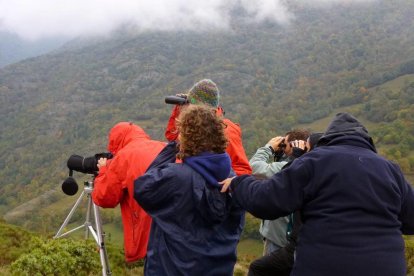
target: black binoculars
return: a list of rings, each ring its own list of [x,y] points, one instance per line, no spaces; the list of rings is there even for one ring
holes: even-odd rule
[[[182,95],[178,96],[176,95],[172,95],[170,96],[166,96],[165,98],[165,102],[166,104],[183,105],[188,103],[188,101],[186,95]]]

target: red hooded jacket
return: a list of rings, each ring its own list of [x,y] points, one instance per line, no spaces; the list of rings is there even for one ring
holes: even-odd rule
[[[151,163],[166,144],[162,142],[151,140],[149,136],[139,126],[126,122],[122,122],[115,125],[111,130],[109,136],[108,150],[115,155],[113,159],[108,160],[106,165],[100,168],[99,173],[94,182],[94,189],[92,193],[93,201],[99,206],[106,208],[113,208],[119,204],[121,207],[122,219],[124,230],[124,239],[125,257],[127,262],[132,262],[143,258],[146,254],[151,224],[151,219],[146,213],[138,204],[134,198],[134,180],[145,173]]]
[[[242,132],[240,127],[238,124],[234,123],[228,119],[224,118],[223,117],[223,121],[226,125],[225,134],[228,140],[228,145],[226,151],[229,155],[231,159],[232,164],[232,168],[237,175],[247,174],[251,174],[252,170],[248,161],[242,142]],[[176,124],[175,120],[179,115],[180,110],[180,106],[176,105],[173,109],[165,132],[165,136],[168,141],[172,141],[176,140],[178,136],[178,132],[176,128]],[[223,111],[220,106],[217,110],[217,115],[223,116]]]

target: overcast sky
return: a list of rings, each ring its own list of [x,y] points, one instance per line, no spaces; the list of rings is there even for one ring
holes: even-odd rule
[[[255,21],[270,20],[282,24],[287,24],[295,18],[284,3],[289,0],[149,0],[0,0],[0,31],[7,31],[15,33],[23,38],[33,40],[56,36],[65,36],[70,38],[82,35],[99,35],[108,34],[122,24],[133,24],[145,30],[201,29],[214,28],[227,29],[229,21],[229,16],[231,9],[239,5],[247,12],[250,20]],[[376,0],[303,0],[310,5],[325,4],[371,2]]]

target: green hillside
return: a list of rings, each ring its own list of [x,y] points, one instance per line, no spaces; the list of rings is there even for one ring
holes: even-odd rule
[[[25,230],[19,227],[7,224],[0,220],[0,275],[74,275],[101,275],[101,265],[96,245],[91,238],[85,242],[82,235],[70,235],[71,239],[53,239],[49,236],[40,235]],[[110,240],[106,235],[106,244],[108,255],[110,268],[113,275],[143,275],[143,263],[139,261],[132,264],[126,264],[124,261],[123,251],[118,240]],[[248,264],[254,259],[261,255],[261,243],[255,240],[244,240],[239,245],[239,260],[235,269],[235,275],[243,275],[247,270]],[[105,232],[112,229],[105,226]]]
[[[380,153],[398,162],[409,177],[414,171],[414,125],[413,103],[414,75],[414,1],[386,0],[357,5],[338,5],[322,8],[312,7],[300,1],[288,1],[295,18],[287,27],[267,22],[260,24],[243,23],[235,14],[231,31],[187,32],[140,32],[133,30],[119,30],[116,37],[69,43],[57,52],[26,60],[0,69],[0,213],[8,222],[46,233],[53,232],[66,215],[74,198],[69,198],[60,193],[60,184],[68,175],[66,161],[72,153],[88,156],[105,150],[107,133],[114,124],[120,121],[132,121],[142,126],[154,139],[163,140],[163,132],[172,107],[164,104],[164,96],[183,91],[202,78],[211,78],[218,84],[222,94],[222,103],[228,118],[242,125],[244,145],[249,156],[272,137],[281,134],[294,127],[305,126],[315,130],[323,130],[335,112],[349,110],[364,121],[375,138]],[[114,209],[103,217],[109,223],[119,223],[119,217]],[[92,178],[76,173],[78,183]]]

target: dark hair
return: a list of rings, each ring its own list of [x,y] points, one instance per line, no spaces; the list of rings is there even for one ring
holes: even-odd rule
[[[190,105],[183,109],[178,119],[177,124],[180,135],[180,149],[177,158],[182,159],[191,156],[197,155],[203,152],[224,153],[228,142],[224,132],[225,126],[221,117],[216,115],[216,110],[206,105]]]
[[[288,141],[286,142],[291,142],[297,140],[301,140],[306,141],[307,139],[310,135],[310,131],[303,129],[294,129],[286,133],[286,136],[288,136]]]

